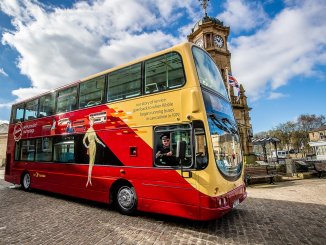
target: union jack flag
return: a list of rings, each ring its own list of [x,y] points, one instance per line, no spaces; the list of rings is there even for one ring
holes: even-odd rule
[[[235,77],[231,75],[233,74],[229,73],[228,76],[228,83],[233,87],[236,89],[237,93],[238,101],[240,98],[240,85]]]
[[[234,76],[233,77],[231,73],[229,73],[228,76],[228,81],[231,86],[236,87],[234,86],[239,86],[238,82]]]

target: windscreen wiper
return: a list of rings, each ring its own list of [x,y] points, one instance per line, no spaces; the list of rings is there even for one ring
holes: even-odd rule
[[[228,118],[222,118],[222,123],[223,121],[224,125],[226,125],[233,134],[238,134],[238,131],[235,127],[229,120]]]
[[[217,126],[220,129],[226,132],[231,133],[229,128],[225,126],[225,123],[224,125],[218,120],[214,114],[209,114],[209,116],[212,120],[212,121],[216,127]]]

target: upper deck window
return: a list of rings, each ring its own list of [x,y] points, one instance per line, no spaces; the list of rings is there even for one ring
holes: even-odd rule
[[[106,77],[102,76],[101,77],[95,78],[80,84],[79,106],[81,108],[89,107],[92,106],[100,104],[103,102],[104,94],[105,82],[105,78]]]
[[[25,115],[24,117],[25,121],[28,120],[36,119],[37,118],[38,110],[38,99],[36,99],[32,101],[26,103],[25,111]]]
[[[45,95],[40,98],[39,107],[39,113],[38,117],[42,117],[49,116],[54,114],[55,101],[55,97],[54,94],[49,94]]]
[[[145,93],[147,94],[155,92],[162,91],[182,86],[185,82],[185,78],[181,56],[177,53],[173,52],[174,53],[169,53],[149,60],[145,62]]]
[[[77,88],[78,87],[74,86],[58,92],[57,101],[57,113],[66,112],[74,110],[77,108]]]
[[[136,96],[141,95],[141,63],[139,63],[113,72],[108,75],[108,101],[113,101],[130,98]]]
[[[12,123],[17,123],[15,122],[23,121],[24,117],[24,110],[25,104],[21,104],[13,106],[12,113]]]
[[[217,67],[217,66],[213,60],[206,52],[199,48],[195,46],[192,49],[198,76],[200,83],[214,90],[219,93],[226,98],[228,98],[227,91],[226,91],[222,77]]]

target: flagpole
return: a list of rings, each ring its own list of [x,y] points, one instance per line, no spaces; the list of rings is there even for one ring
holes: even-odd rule
[[[225,67],[226,75],[226,79],[228,90],[228,94],[231,105],[232,103],[231,94],[231,90],[229,80],[229,76],[228,67]]]

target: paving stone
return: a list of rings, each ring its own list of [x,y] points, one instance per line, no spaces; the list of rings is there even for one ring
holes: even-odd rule
[[[123,216],[106,205],[39,191],[25,192],[17,188],[9,188],[10,184],[0,179],[0,244],[81,244],[140,244],[171,245],[192,244],[196,245],[203,244],[207,245],[222,244],[326,244],[326,178],[280,183],[276,185],[260,185],[249,187],[247,200],[231,212],[218,220],[203,222],[197,222],[157,214],[139,213],[135,216]]]

